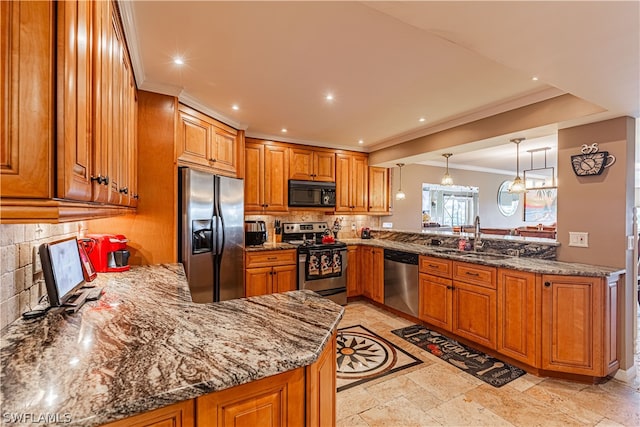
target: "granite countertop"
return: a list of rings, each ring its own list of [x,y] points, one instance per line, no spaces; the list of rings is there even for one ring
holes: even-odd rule
[[[528,257],[522,257],[512,256],[495,253],[467,251],[460,251],[455,249],[382,239],[341,238],[340,241],[350,245],[364,245],[399,250],[407,252],[484,265],[505,268],[534,273],[596,277],[607,277],[624,273],[624,269],[612,267],[575,263],[571,263]],[[254,247],[250,247],[244,250],[251,251],[260,251],[282,249],[292,249],[296,246],[285,243],[277,243]]]
[[[272,250],[279,250],[296,249],[297,246],[289,243],[278,242],[276,243],[269,242],[262,245],[250,246],[246,246],[245,249],[246,252],[269,251]]]
[[[370,239],[348,238],[339,240],[350,245],[365,245],[403,251],[459,261],[536,273],[578,276],[605,277],[624,273],[625,269],[576,263],[571,263],[525,257],[521,257],[490,253],[467,251],[460,251],[455,249],[411,243],[399,242],[382,239]]]
[[[316,361],[335,330],[344,312],[342,307],[309,291],[296,291],[207,304],[192,303],[182,264],[135,267],[125,273],[101,273],[94,283],[104,288],[105,293],[100,300],[87,303],[77,314],[69,315],[51,310],[44,318],[27,321],[20,319],[3,330],[0,344],[2,421],[28,414],[32,424],[44,425],[37,416],[55,416],[60,424],[88,427],[98,425],[308,365]]]

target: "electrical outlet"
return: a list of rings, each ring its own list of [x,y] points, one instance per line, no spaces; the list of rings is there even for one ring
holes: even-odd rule
[[[355,231],[356,229],[356,224],[354,223],[352,223],[351,228],[352,231]]]
[[[569,232],[569,246],[578,247],[588,247],[588,232]]]
[[[391,229],[392,227],[392,223],[390,222],[383,222],[382,224],[382,228]]]
[[[33,249],[33,256],[32,260],[33,270],[33,274],[38,273],[42,271],[42,267],[41,260],[39,255],[38,246],[35,246],[31,249]]]

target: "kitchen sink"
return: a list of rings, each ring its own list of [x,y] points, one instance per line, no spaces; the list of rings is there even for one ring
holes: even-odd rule
[[[511,257],[508,255],[492,253],[472,252],[468,252],[466,253],[460,253],[460,256],[471,258],[482,259],[503,259]]]

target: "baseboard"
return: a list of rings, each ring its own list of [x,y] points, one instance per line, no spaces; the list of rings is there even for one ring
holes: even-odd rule
[[[614,378],[620,381],[627,383],[631,383],[636,377],[638,373],[637,372],[637,368],[635,364],[626,370],[620,369],[619,368],[614,376]]]

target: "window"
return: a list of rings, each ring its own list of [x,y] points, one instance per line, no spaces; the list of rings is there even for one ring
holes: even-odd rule
[[[478,187],[456,186],[446,186],[424,183],[422,187],[422,220],[423,228],[441,226],[461,226],[474,224],[473,223],[478,211],[478,205],[479,191]]]

